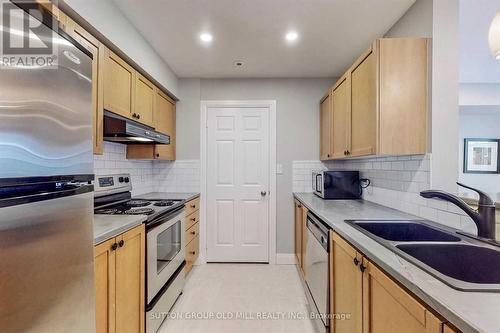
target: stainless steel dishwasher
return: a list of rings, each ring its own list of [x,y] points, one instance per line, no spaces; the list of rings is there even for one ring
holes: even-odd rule
[[[306,292],[315,324],[320,332],[326,332],[329,325],[329,281],[328,274],[329,262],[328,257],[329,243],[328,228],[315,216],[310,211],[307,215],[307,225],[308,241],[306,246],[305,277],[307,288]]]

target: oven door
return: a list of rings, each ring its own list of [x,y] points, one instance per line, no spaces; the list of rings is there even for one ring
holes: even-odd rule
[[[172,276],[177,269],[184,261],[185,233],[185,214],[183,209],[173,216],[166,217],[164,221],[157,221],[152,228],[147,230],[147,302],[150,303],[151,301]]]

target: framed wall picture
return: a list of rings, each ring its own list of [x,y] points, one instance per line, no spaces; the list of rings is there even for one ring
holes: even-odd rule
[[[500,173],[500,166],[499,162],[500,156],[500,152],[499,147],[500,143],[500,139],[488,139],[466,138],[464,141],[464,173],[486,173],[491,174]]]

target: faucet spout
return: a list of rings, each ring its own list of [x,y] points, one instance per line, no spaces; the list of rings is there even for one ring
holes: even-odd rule
[[[440,199],[451,203],[457,206],[465,212],[473,220],[477,227],[479,237],[491,239],[495,239],[495,211],[496,209],[495,204],[489,196],[483,192],[458,183],[460,185],[475,191],[479,193],[480,198],[478,202],[478,209],[477,211],[473,209],[464,201],[457,196],[447,192],[438,190],[421,191],[420,195],[425,198],[432,199],[430,198]]]

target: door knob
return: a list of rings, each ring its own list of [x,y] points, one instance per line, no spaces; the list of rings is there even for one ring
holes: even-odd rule
[[[261,196],[266,196],[267,192],[265,191],[261,191]]]

